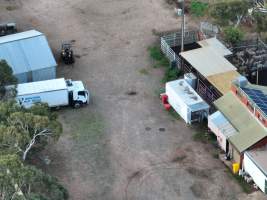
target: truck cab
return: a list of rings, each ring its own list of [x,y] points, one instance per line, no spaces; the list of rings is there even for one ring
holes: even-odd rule
[[[89,99],[90,95],[88,90],[86,89],[85,88],[82,82],[83,81],[72,81],[71,79],[67,79],[69,80],[66,80],[66,84],[68,89],[69,95],[69,104],[76,108],[78,108],[82,106],[83,104],[87,104],[89,103]]]

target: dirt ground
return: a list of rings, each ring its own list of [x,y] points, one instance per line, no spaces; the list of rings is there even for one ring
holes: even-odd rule
[[[249,195],[244,194],[239,186],[229,175],[221,162],[212,155],[212,147],[192,140],[194,131],[181,120],[176,120],[163,109],[158,98],[158,89],[163,86],[160,81],[163,74],[162,70],[153,68],[146,48],[156,42],[158,38],[152,32],[169,30],[179,27],[179,20],[173,16],[173,8],[161,0],[44,0],[24,0],[19,2],[14,0],[1,0],[0,22],[15,20],[21,30],[36,29],[45,33],[54,52],[56,57],[58,57],[61,42],[65,40],[73,40],[76,56],[76,62],[74,66],[65,66],[59,63],[58,70],[58,77],[63,77],[82,80],[86,83],[92,95],[92,101],[89,106],[76,110],[69,108],[63,109],[58,113],[64,126],[64,133],[56,144],[50,146],[46,152],[52,162],[44,169],[49,173],[57,176],[69,191],[71,200],[154,200],[235,199],[265,199],[260,192]],[[140,73],[144,69],[149,73]],[[128,94],[135,91],[135,95]]]

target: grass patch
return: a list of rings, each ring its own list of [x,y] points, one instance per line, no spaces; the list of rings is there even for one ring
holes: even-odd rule
[[[167,59],[161,51],[160,47],[158,46],[153,46],[148,48],[149,54],[151,58],[154,62],[154,63],[153,67],[155,68],[164,67],[165,69],[164,78],[163,76],[162,83],[164,83],[175,80],[181,75],[181,71],[179,70],[175,67],[171,67],[170,64],[169,60]]]
[[[185,159],[186,159],[187,156],[185,155],[180,155],[182,156],[178,156],[172,159],[171,161],[174,162],[181,162]]]
[[[101,135],[102,135],[104,129],[104,125],[100,117],[95,115],[92,115],[94,116],[80,118],[79,121],[76,121],[77,123],[72,124],[73,134],[73,139],[78,140],[85,140],[83,139],[94,141]]]
[[[154,68],[165,67],[169,67],[169,65],[170,65],[168,60],[164,55],[164,53],[163,55],[159,46],[150,46],[152,47],[148,47],[149,54],[152,60],[155,62],[153,66]]]
[[[208,7],[208,3],[204,3],[200,1],[196,0],[193,0],[191,3],[190,7],[190,11],[193,16],[198,17],[204,16],[207,11]]]
[[[141,70],[140,68],[139,73],[144,75],[148,75],[150,73],[144,68],[142,69]]]
[[[217,139],[215,135],[213,134],[201,131],[197,131],[193,136],[193,140],[195,141],[199,141],[205,143],[216,143],[217,141]]]
[[[153,47],[148,47],[148,49],[150,56],[153,60],[159,61],[163,59],[164,57],[164,55],[162,54],[159,46],[151,46]]]
[[[165,93],[165,88],[163,87],[161,88],[159,88],[155,90],[155,94],[158,98],[160,95],[160,94]]]
[[[227,173],[230,178],[235,180],[240,186],[245,193],[249,194],[253,192],[253,188],[251,184],[247,183],[242,177],[236,174],[233,174],[231,170],[228,167],[226,171]]]
[[[181,75],[181,72],[176,68],[167,68],[165,71],[164,77],[162,79],[162,83],[164,83],[175,80]]]
[[[18,9],[17,8],[17,6],[6,6],[6,10],[11,11]]]
[[[171,108],[168,112],[173,118],[178,120],[182,118],[180,116],[171,106]]]

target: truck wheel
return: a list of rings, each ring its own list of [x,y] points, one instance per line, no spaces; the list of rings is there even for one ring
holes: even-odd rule
[[[74,104],[74,108],[80,108],[82,104],[80,103],[82,102],[75,102]]]

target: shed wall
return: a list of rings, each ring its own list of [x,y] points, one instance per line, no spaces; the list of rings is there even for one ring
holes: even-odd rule
[[[253,178],[253,180],[260,189],[264,192],[265,192],[265,181],[267,178],[264,174],[257,166],[249,157],[245,152],[243,166],[245,171]]]
[[[229,143],[229,147],[230,155],[233,161],[240,164],[240,167],[242,165],[241,160],[241,155],[240,154],[231,143]]]
[[[226,138],[225,136],[217,126],[212,121],[208,119],[208,126],[213,133],[217,136],[217,141],[221,149],[225,152],[226,152]]]
[[[48,67],[50,68],[38,69],[40,70],[31,71],[23,73],[18,74],[14,74],[18,80],[18,83],[24,83],[36,81],[40,81],[54,79],[56,78],[56,67]]]
[[[32,81],[40,81],[44,80],[55,79],[56,77],[56,67],[48,67],[50,68],[45,68],[33,71],[32,72]]]
[[[27,73],[22,73],[18,74],[14,74],[14,75],[17,79],[19,84],[20,83],[24,83],[28,82],[27,79],[28,81],[27,77]]]

